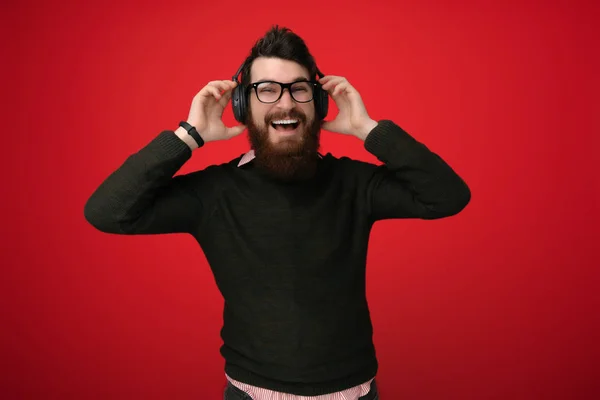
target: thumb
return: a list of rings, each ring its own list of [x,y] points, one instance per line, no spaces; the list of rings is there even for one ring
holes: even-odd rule
[[[239,135],[240,134],[246,129],[246,126],[244,125],[239,125],[232,127],[228,127],[226,133],[228,138],[232,138]]]

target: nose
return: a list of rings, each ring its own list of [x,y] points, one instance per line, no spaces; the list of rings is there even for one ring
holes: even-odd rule
[[[277,103],[277,107],[284,109],[291,109],[295,107],[295,102],[291,95],[288,88],[284,89],[281,97]]]

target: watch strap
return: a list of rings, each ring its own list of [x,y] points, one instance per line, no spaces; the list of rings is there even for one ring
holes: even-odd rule
[[[180,121],[179,126],[183,127],[188,133],[194,139],[198,145],[198,147],[202,147],[204,145],[204,141],[199,134],[194,126],[185,121]]]

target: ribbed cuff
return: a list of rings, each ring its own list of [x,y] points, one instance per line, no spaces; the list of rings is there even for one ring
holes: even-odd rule
[[[163,131],[157,136],[143,149],[154,155],[155,158],[166,160],[180,160],[184,162],[191,157],[192,151],[188,145],[182,140],[171,130]]]
[[[369,133],[364,142],[365,149],[377,157],[381,160],[387,160],[394,155],[397,157],[398,152],[415,145],[415,139],[395,123],[389,120],[380,120],[375,128]]]

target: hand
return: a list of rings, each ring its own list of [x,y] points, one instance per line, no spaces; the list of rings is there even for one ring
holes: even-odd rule
[[[237,86],[237,82],[229,80],[220,80],[210,82],[196,94],[192,102],[187,122],[191,125],[195,127],[199,134],[205,142],[230,139],[242,133],[247,126],[242,125],[237,125],[232,127],[228,127],[223,123],[222,118],[223,112],[232,95],[232,90]]]
[[[364,140],[368,134],[378,123],[370,118],[367,112],[359,92],[343,77],[329,75],[319,79],[323,89],[329,93],[335,102],[339,111],[337,117],[332,121],[325,121],[321,127],[328,131],[337,133],[354,135]]]

